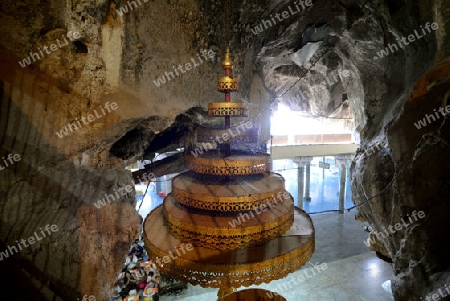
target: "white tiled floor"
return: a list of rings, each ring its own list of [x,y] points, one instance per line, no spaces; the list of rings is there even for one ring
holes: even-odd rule
[[[276,280],[271,283],[253,287],[259,287],[279,293],[289,301],[329,301],[333,300],[340,301],[389,301],[394,300],[391,294],[382,288],[382,284],[391,278],[392,274],[391,266],[377,258],[374,253],[369,251],[363,242],[367,235],[362,229],[362,223],[355,221],[353,212],[344,215],[334,214],[326,214],[313,216],[313,220],[316,227],[316,251],[311,259],[311,263],[326,264],[327,268],[302,282],[294,281],[300,275],[312,275],[310,264],[282,279]],[[217,289],[207,289],[189,285],[188,291],[178,296],[161,296],[160,301],[178,300],[191,301],[210,301],[217,300]]]
[[[363,242],[367,237],[367,232],[362,230],[363,223],[354,220],[355,210],[341,214],[336,213],[315,215],[312,216],[316,232],[316,248],[310,263],[327,264],[327,269],[316,275],[296,285],[294,279],[311,267],[308,265],[284,278],[258,287],[280,293],[289,301],[309,300],[314,301],[329,301],[333,300],[346,301],[389,301],[393,300],[392,294],[383,289],[382,284],[390,279],[392,275],[391,265],[380,260],[366,246]],[[311,171],[311,202],[303,202],[304,208],[307,212],[331,209],[337,209],[339,188],[338,175],[329,170],[322,171],[312,166]],[[179,296],[161,296],[160,301],[182,300],[188,301],[212,301],[217,300],[217,289],[208,289],[189,285],[188,289]],[[286,179],[286,187],[296,199],[297,183],[297,171],[290,168],[291,162],[284,162],[279,161],[276,167],[287,171],[280,171]],[[139,212],[144,217],[154,208],[162,202],[163,198],[157,196],[157,191],[149,191]],[[352,206],[350,185],[348,183],[345,208]],[[141,205],[139,201],[137,208]],[[292,287],[287,286],[291,283]]]

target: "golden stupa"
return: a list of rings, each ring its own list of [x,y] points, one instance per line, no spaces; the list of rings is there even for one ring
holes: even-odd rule
[[[225,117],[225,127],[220,129],[199,128],[195,132],[193,142],[185,148],[185,165],[188,170],[172,179],[172,192],[164,200],[163,204],[152,211],[146,218],[144,225],[144,237],[147,250],[153,259],[159,258],[161,272],[185,282],[204,287],[220,288],[218,295],[219,299],[231,293],[238,287],[256,285],[281,278],[303,266],[310,258],[314,250],[314,228],[310,217],[302,210],[294,206],[292,197],[285,189],[283,176],[270,172],[270,155],[233,148],[235,144],[246,143],[258,143],[258,132],[249,121],[236,127],[230,126],[230,117],[245,117],[249,114],[244,103],[231,102],[230,93],[238,90],[237,78],[231,76],[232,63],[228,48],[222,65],[226,76],[219,78],[218,89],[225,94],[225,102],[208,103],[208,115],[212,117]]]

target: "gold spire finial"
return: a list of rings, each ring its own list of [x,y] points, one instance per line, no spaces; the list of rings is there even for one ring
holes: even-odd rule
[[[225,53],[224,62],[223,60],[222,65],[223,69],[231,69],[233,65],[233,64],[231,60],[230,51],[228,46]]]

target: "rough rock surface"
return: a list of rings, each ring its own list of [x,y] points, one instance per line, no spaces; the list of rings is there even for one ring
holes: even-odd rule
[[[418,130],[413,124],[439,108],[449,86],[450,26],[450,6],[445,0],[413,1],[341,0],[312,1],[312,5],[296,10],[292,1],[233,1],[228,14],[224,1],[183,0],[179,1],[139,0],[133,10],[119,11],[131,1],[20,1],[4,0],[0,5],[0,15],[3,21],[0,27],[0,79],[2,94],[0,109],[1,156],[18,153],[22,159],[0,172],[0,239],[3,250],[48,224],[57,224],[59,232],[5,260],[20,267],[29,280],[23,287],[35,287],[46,300],[72,300],[91,294],[102,300],[106,298],[131,240],[140,234],[140,218],[133,208],[135,202],[133,191],[99,209],[92,204],[116,189],[132,184],[131,174],[122,168],[138,157],[184,145],[191,129],[200,124],[213,123],[196,107],[205,108],[207,103],[224,99],[215,90],[216,78],[222,74],[220,65],[228,36],[233,54],[234,73],[239,79],[240,89],[232,99],[248,103],[255,126],[261,127],[261,139],[269,139],[270,105],[279,101],[311,115],[350,119],[361,147],[352,163],[352,188],[356,205],[374,196],[371,201],[359,207],[359,214],[379,232],[416,210],[423,210],[427,217],[382,240],[383,253],[393,259],[394,271],[393,287],[395,300],[416,300],[449,282],[448,235],[445,230],[450,188],[448,169],[449,128],[442,118]],[[406,46],[391,50],[381,59],[377,54],[400,38],[421,31],[427,22],[436,22],[439,27]],[[107,102],[115,102],[117,107],[59,138],[55,132],[105,108]],[[63,39],[68,41],[23,69],[17,62]],[[373,154],[366,151],[381,142],[387,146]],[[194,61],[198,65],[191,70],[177,68]],[[288,16],[279,22],[275,14],[289,11]],[[214,57],[202,56],[203,51],[213,51]]]

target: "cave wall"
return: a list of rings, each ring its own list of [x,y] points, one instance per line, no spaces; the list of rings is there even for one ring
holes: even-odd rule
[[[391,236],[380,244],[382,251],[394,260],[394,294],[397,300],[410,300],[412,290],[416,296],[423,296],[447,280],[448,262],[440,243],[447,238],[445,231],[435,230],[445,226],[446,204],[449,189],[446,153],[448,126],[437,122],[417,131],[413,123],[438,106],[448,87],[448,63],[442,63],[450,55],[449,26],[450,8],[443,0],[415,3],[404,1],[366,1],[363,7],[359,1],[316,1],[302,12],[256,34],[251,30],[272,14],[289,9],[290,1],[234,1],[229,14],[225,14],[224,1],[183,1],[141,0],[138,6],[120,14],[117,10],[127,5],[127,1],[32,1],[18,2],[6,0],[0,4],[0,15],[5,22],[0,27],[1,87],[0,124],[1,156],[19,153],[21,160],[0,172],[0,239],[3,250],[48,224],[56,224],[59,230],[46,239],[6,259],[28,277],[29,281],[25,286],[37,288],[45,300],[72,300],[91,294],[100,299],[106,298],[131,240],[140,234],[140,218],[134,208],[134,190],[98,210],[93,203],[120,188],[132,184],[131,175],[122,168],[148,150],[152,152],[171,147],[171,134],[192,131],[193,127],[210,122],[199,113],[182,114],[193,107],[204,108],[208,102],[223,100],[222,95],[215,90],[217,77],[223,74],[220,65],[227,42],[225,20],[230,19],[229,35],[234,65],[233,72],[239,79],[240,90],[231,97],[235,101],[247,102],[264,139],[269,139],[268,120],[273,103],[282,102],[310,114],[352,119],[362,145],[352,164],[352,186],[355,204],[360,204],[368,197],[382,193],[368,204],[359,207],[359,213],[376,229],[381,230],[414,210],[424,210],[427,217],[415,226]],[[381,59],[374,59],[379,51],[403,36],[407,36],[426,22],[437,22],[440,28],[422,39]],[[62,39],[70,32],[73,40],[23,69],[18,63],[38,49]],[[117,108],[61,138],[56,134],[69,123],[74,123],[103,108],[107,102],[117,104]],[[155,82],[180,64],[199,62],[201,52],[212,50],[215,54],[192,70],[182,72],[158,86]],[[381,151],[370,155],[365,150],[381,141],[388,146]],[[403,166],[405,171],[385,190],[386,186]],[[431,149],[417,152],[418,145],[434,144]],[[408,161],[416,152],[416,160],[411,165]]]
[[[75,101],[77,97],[67,97],[64,92],[56,89],[36,74],[16,69],[11,78],[2,77],[2,99],[0,107],[2,156],[6,158],[8,154],[18,155],[20,160],[6,167],[3,161],[0,176],[0,191],[2,195],[0,205],[0,232],[2,251],[15,247],[15,251],[0,262],[2,289],[9,289],[9,283],[17,281],[10,273],[23,274],[25,280],[21,281],[20,290],[30,291],[30,285],[39,289],[32,298],[38,300],[40,296],[47,300],[75,300],[85,295],[94,295],[100,299],[107,295],[131,240],[140,234],[140,218],[134,209],[135,202],[134,190],[117,197],[109,204],[97,210],[93,203],[102,199],[105,193],[111,194],[132,183],[130,174],[124,171],[114,158],[109,158],[107,146],[115,139],[101,137],[97,132],[90,142],[85,129],[81,129],[61,139],[54,134],[54,118],[62,118],[63,109],[58,112],[59,103],[51,100],[67,98],[67,102]],[[31,237],[37,233],[42,238],[39,230],[47,225],[56,225],[58,231],[49,236],[19,248],[16,242]],[[81,149],[84,135],[86,149]],[[95,149],[89,143],[99,143]]]
[[[436,111],[443,106],[443,100],[449,96],[450,84],[441,79],[448,80],[450,73],[450,60],[446,60],[426,73],[416,84],[396,120],[385,125],[382,133],[371,141],[372,145],[381,143],[387,145],[378,151],[363,154],[364,147],[357,153],[352,165],[352,190],[355,204],[362,205],[357,210],[372,226],[375,232],[379,233],[404,220],[406,224],[401,231],[394,231],[384,237],[374,237],[374,250],[393,260],[394,276],[392,282],[395,300],[424,300],[419,298],[435,293],[449,282],[449,245],[444,243],[450,238],[448,233],[442,230],[447,228],[450,180],[447,168],[450,164],[448,156],[449,124],[442,114],[437,118]],[[417,129],[420,120],[426,118],[426,113],[432,122],[432,115],[437,120]],[[425,218],[408,220],[414,212],[423,211]]]
[[[382,238],[377,238],[374,249],[393,260],[394,277],[392,283],[395,300],[419,300],[443,287],[449,280],[448,248],[441,242],[449,240],[448,233],[439,229],[446,228],[448,196],[450,189],[448,170],[443,166],[449,166],[448,151],[448,123],[443,122],[444,117],[419,129],[414,124],[441,106],[446,92],[450,89],[448,55],[449,57],[449,18],[450,9],[444,2],[436,1],[429,4],[420,3],[416,5],[405,3],[387,4],[384,18],[383,35],[378,36],[384,45],[394,44],[396,39],[418,30],[428,22],[436,22],[440,28],[422,42],[418,41],[384,58],[376,60],[377,64],[371,68],[372,78],[366,79],[364,109],[367,122],[361,130],[361,146],[352,164],[352,183],[353,201],[358,206],[358,211],[371,225],[377,234],[404,220],[409,225]],[[416,210],[425,212],[425,218],[408,222],[408,218]],[[386,145],[381,150],[370,153],[366,151],[375,145]],[[405,11],[409,17],[405,19]]]
[[[16,240],[26,239],[46,225],[56,225],[59,230],[49,237],[20,250],[0,263],[2,288],[15,287],[13,282],[4,272],[12,268],[23,281],[20,289],[36,292],[34,299],[55,300],[75,300],[86,295],[94,295],[99,301],[107,298],[132,240],[139,236],[141,219],[135,210],[134,188],[99,209],[93,204],[99,200],[133,184],[131,174],[123,168],[151,146],[153,140],[171,140],[159,135],[171,128],[177,116],[192,107],[223,99],[221,94],[215,91],[217,76],[223,73],[219,64],[210,57],[191,72],[157,87],[153,82],[176,64],[190,62],[193,58],[199,65],[202,50],[218,49],[194,37],[198,34],[206,35],[208,28],[196,2],[141,1],[142,6],[119,17],[116,10],[127,3],[108,1],[77,1],[73,2],[31,1],[27,4],[4,0],[0,5],[0,15],[6,22],[0,29],[1,68],[0,73],[2,96],[0,110],[0,124],[1,156],[18,154],[21,160],[0,172],[1,211],[0,224],[1,252],[17,244]],[[179,124],[191,130],[193,125],[207,122],[201,114],[192,113],[193,122],[181,120]],[[34,63],[30,56],[30,52],[37,54]],[[31,64],[26,66],[24,60],[29,57]],[[55,44],[56,50],[49,50],[51,44]],[[92,115],[94,120],[85,120]],[[65,127],[67,135],[61,132]]]

